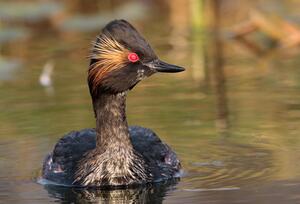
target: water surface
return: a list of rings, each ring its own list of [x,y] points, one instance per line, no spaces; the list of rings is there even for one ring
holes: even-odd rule
[[[148,0],[139,6],[147,5],[142,12],[131,13],[130,8],[121,7],[117,4],[106,4],[94,6],[87,4],[83,8],[80,0],[74,5],[68,1],[63,1],[65,5],[55,5],[52,9],[64,10],[65,14],[52,16],[47,20],[31,22],[14,19],[4,23],[3,27],[7,29],[19,27],[22,32],[9,39],[1,40],[0,87],[0,203],[123,203],[210,203],[299,203],[300,183],[300,93],[300,54],[295,48],[257,56],[236,42],[225,37],[213,38],[210,32],[219,32],[204,30],[197,32],[184,21],[174,29],[174,17],[167,2],[160,7]],[[188,68],[185,73],[173,74],[157,74],[139,84],[128,96],[127,112],[130,125],[139,125],[151,128],[176,151],[182,162],[184,173],[179,183],[164,183],[143,188],[120,190],[93,190],[46,187],[36,182],[44,157],[53,147],[57,140],[70,130],[77,130],[94,126],[93,112],[86,82],[87,58],[90,42],[94,39],[103,23],[98,19],[112,19],[113,12],[130,19],[147,38],[162,59]],[[40,74],[47,63],[53,64],[52,85],[42,86],[39,81]],[[93,18],[88,18],[89,25],[84,25],[87,13],[94,13]],[[232,21],[228,16],[225,20],[227,24]],[[105,16],[99,17],[98,10]],[[293,5],[287,8],[294,11]],[[180,12],[184,19],[185,12]]]

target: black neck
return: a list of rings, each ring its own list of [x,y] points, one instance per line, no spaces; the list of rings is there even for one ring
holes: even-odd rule
[[[113,150],[123,148],[130,150],[132,149],[132,145],[130,141],[127,122],[126,117],[126,92],[119,93],[113,94],[107,93],[99,94],[97,97],[93,98],[93,104],[95,112],[96,120],[96,130],[97,134],[96,143],[96,148],[103,152],[109,149]]]

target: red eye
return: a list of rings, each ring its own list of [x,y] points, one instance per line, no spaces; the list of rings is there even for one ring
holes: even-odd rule
[[[128,59],[129,61],[134,63],[138,61],[139,59],[138,55],[135,53],[129,53],[128,55]]]

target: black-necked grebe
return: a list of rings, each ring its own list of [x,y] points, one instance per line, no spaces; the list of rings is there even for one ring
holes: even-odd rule
[[[162,142],[154,132],[146,128],[135,126],[128,127],[125,111],[126,99],[126,93],[134,87],[140,80],[157,72],[182,72],[183,68],[160,61],[150,46],[134,27],[124,20],[115,20],[106,25],[96,40],[92,49],[90,67],[88,71],[88,83],[96,119],[96,128],[70,132],[58,141],[53,150],[46,158],[43,165],[42,177],[59,185],[82,186],[123,186],[137,184],[141,184],[174,178],[180,169],[180,163],[176,155],[169,146]]]

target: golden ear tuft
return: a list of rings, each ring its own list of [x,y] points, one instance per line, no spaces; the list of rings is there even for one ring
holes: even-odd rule
[[[96,60],[96,63],[92,64],[89,71],[89,78],[93,80],[94,88],[96,88],[100,83],[104,76],[108,73],[114,70],[119,69],[125,66],[128,61],[127,56],[131,52],[127,49],[112,37],[102,34],[101,35],[97,37],[97,39],[93,44],[92,52],[90,56],[90,59],[92,59]]]

